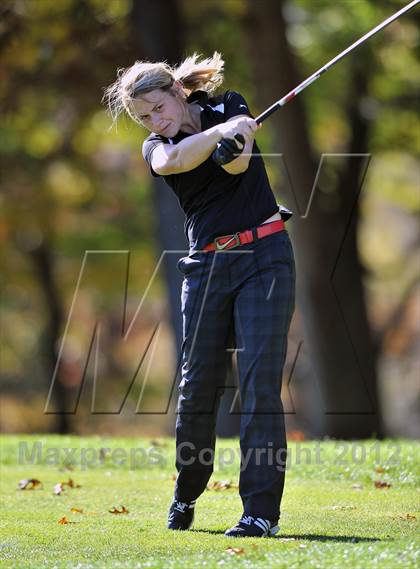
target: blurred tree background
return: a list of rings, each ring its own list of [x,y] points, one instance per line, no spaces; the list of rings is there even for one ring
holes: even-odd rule
[[[5,0],[0,7],[1,179],[0,235],[2,262],[1,429],[6,432],[70,431],[80,433],[156,434],[172,432],[178,361],[181,344],[179,302],[181,278],[175,264],[186,244],[183,232],[183,215],[170,189],[150,176],[139,151],[146,132],[125,118],[114,129],[101,101],[104,88],[116,79],[116,70],[141,59],[176,61],[195,51],[208,55],[221,50],[226,62],[225,86],[243,93],[255,115],[403,5],[400,1],[260,0],[155,0]],[[419,435],[419,363],[415,353],[419,335],[419,78],[419,10],[412,10],[339,64],[265,123],[257,137],[262,151],[284,155],[264,158],[277,199],[296,212],[289,226],[298,266],[298,305],[292,325],[283,389],[288,429],[309,436]],[[235,420],[227,427],[225,415],[218,432],[234,433]],[[305,216],[312,188],[316,188],[309,213]],[[321,155],[325,157],[316,179]]]

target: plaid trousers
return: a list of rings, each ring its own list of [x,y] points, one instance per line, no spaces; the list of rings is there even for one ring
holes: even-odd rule
[[[182,377],[179,387],[178,412],[176,424],[177,478],[175,485],[175,499],[187,502],[197,499],[205,489],[212,472],[215,446],[215,425],[220,398],[225,388],[226,369],[233,350],[228,349],[233,337],[237,356],[241,410],[240,436],[241,464],[239,488],[244,514],[276,521],[279,517],[285,477],[286,445],[285,423],[281,395],[282,374],[287,348],[287,337],[295,303],[295,268],[293,250],[288,234],[285,230],[228,251],[196,252],[179,260],[178,268],[184,275],[182,290],[183,334],[182,359]]]

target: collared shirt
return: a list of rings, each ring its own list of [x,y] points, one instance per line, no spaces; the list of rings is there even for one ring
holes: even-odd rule
[[[162,176],[175,193],[186,216],[184,228],[191,250],[199,250],[219,236],[233,233],[257,226],[279,210],[268,179],[263,161],[256,143],[254,142],[253,153],[246,171],[237,175],[231,175],[213,161],[211,155],[197,167],[187,172]],[[187,102],[197,101],[201,108],[201,130],[204,131],[233,117],[244,114],[252,117],[245,99],[238,92],[228,91],[221,95],[210,97],[203,91],[195,91],[188,97]],[[151,156],[154,149],[161,144],[176,144],[192,134],[180,131],[171,139],[152,133],[144,141],[142,149],[143,156],[150,167],[152,175],[158,176],[151,167]]]

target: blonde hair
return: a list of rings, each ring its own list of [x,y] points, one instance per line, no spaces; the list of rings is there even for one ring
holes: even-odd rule
[[[223,74],[224,62],[220,53],[214,52],[212,57],[199,60],[202,56],[196,53],[186,59],[178,66],[172,67],[165,62],[136,61],[131,67],[117,70],[117,80],[105,90],[103,101],[107,106],[114,123],[122,112],[126,112],[136,123],[140,122],[132,106],[132,101],[141,94],[145,94],[156,89],[171,90],[175,81],[179,81],[182,85],[184,91],[188,93],[198,90],[203,90],[210,93],[223,83]]]

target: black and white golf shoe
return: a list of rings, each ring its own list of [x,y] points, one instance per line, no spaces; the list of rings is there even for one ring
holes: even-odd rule
[[[224,535],[230,537],[267,537],[274,536],[279,531],[279,527],[276,522],[274,523],[269,520],[260,517],[246,516],[244,515],[235,526],[227,530]]]
[[[173,530],[188,530],[192,525],[194,517],[195,500],[190,502],[183,502],[174,500],[171,505],[169,511],[167,528]]]

